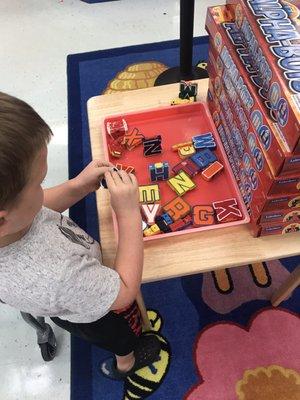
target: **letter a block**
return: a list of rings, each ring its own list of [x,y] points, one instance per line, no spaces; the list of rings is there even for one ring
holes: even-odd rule
[[[214,217],[215,213],[213,207],[209,205],[197,205],[193,207],[192,215],[193,217],[193,226],[196,227],[211,225],[215,223],[215,219]]]
[[[180,196],[184,195],[187,192],[195,188],[196,186],[195,184],[187,174],[183,171],[181,171],[181,172],[167,181],[170,187]]]
[[[242,218],[242,214],[238,207],[238,206],[237,202],[235,198],[230,198],[232,199],[227,199],[222,201],[214,202],[213,203],[213,207],[216,211],[217,221],[221,223],[228,222],[230,222],[238,220]]]
[[[171,201],[163,206],[163,210],[169,214],[173,221],[175,221],[179,219],[179,218],[183,218],[190,213],[191,209],[191,206],[180,197],[177,197]]]
[[[156,184],[151,185],[139,186],[139,190],[140,200],[141,203],[154,203],[160,200],[160,195],[159,186]]]

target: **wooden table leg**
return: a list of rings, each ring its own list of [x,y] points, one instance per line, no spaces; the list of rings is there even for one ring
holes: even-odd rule
[[[291,273],[289,277],[274,293],[271,299],[271,302],[274,307],[276,307],[284,300],[289,296],[296,287],[300,285],[300,266],[297,266],[295,270]]]
[[[152,327],[149,319],[148,316],[144,301],[141,291],[139,291],[137,296],[136,301],[138,305],[139,309],[141,313],[143,327],[145,331],[148,331],[152,329]]]

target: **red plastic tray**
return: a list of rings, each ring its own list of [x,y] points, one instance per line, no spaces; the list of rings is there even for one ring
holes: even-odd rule
[[[134,166],[136,175],[139,185],[151,185],[148,166],[153,163],[167,161],[170,166],[170,176],[173,175],[171,168],[182,160],[176,152],[171,149],[173,144],[190,141],[193,136],[209,132],[213,133],[217,146],[215,153],[219,161],[224,165],[224,169],[209,182],[202,178],[200,173],[192,178],[197,187],[184,195],[183,199],[191,205],[210,205],[215,201],[219,201],[231,198],[236,198],[240,210],[243,216],[241,220],[201,227],[187,229],[170,233],[165,233],[143,238],[145,240],[160,239],[165,237],[233,226],[249,223],[249,216],[236,183],[220,139],[218,135],[206,104],[197,102],[191,104],[163,107],[143,111],[111,116],[105,119],[102,131],[106,159],[115,164],[119,163]],[[143,157],[143,144],[130,151],[124,150],[121,158],[115,158],[108,153],[108,143],[112,140],[106,131],[106,123],[118,118],[125,118],[129,130],[136,128],[148,138],[158,135],[162,135],[162,154],[149,157]],[[159,186],[162,206],[178,195],[170,188],[166,181],[155,181]],[[117,227],[115,216],[113,215],[115,232],[117,236]]]

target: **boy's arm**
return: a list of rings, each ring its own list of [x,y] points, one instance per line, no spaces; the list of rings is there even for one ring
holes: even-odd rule
[[[44,206],[58,212],[63,212],[79,201],[91,192],[97,190],[99,187],[101,178],[106,171],[112,167],[112,164],[105,162],[101,162],[98,160],[94,160],[76,177],[64,183],[49,189],[44,189]]]
[[[141,284],[143,264],[143,246],[142,223],[139,205],[138,190],[138,185],[135,176],[122,171],[116,172],[110,171],[105,173],[105,177],[111,196],[111,204],[116,214],[118,225],[118,244],[114,267],[121,279],[120,291],[115,301],[111,307],[112,310],[124,308],[135,300]]]

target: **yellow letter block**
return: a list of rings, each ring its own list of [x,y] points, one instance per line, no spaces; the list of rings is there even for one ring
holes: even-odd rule
[[[180,173],[175,176],[171,178],[167,181],[170,187],[180,196],[184,195],[187,192],[195,188],[196,186],[195,184],[190,178],[184,171],[180,171]]]
[[[140,200],[141,203],[154,203],[160,200],[160,196],[159,187],[157,184],[155,184],[151,185],[139,186],[139,190]]]
[[[195,153],[196,151],[192,144],[189,146],[181,147],[178,149],[178,153],[180,157],[181,158],[185,158]]]
[[[152,236],[160,233],[161,232],[160,229],[157,224],[152,225],[150,228],[144,230],[143,232],[145,236]]]

